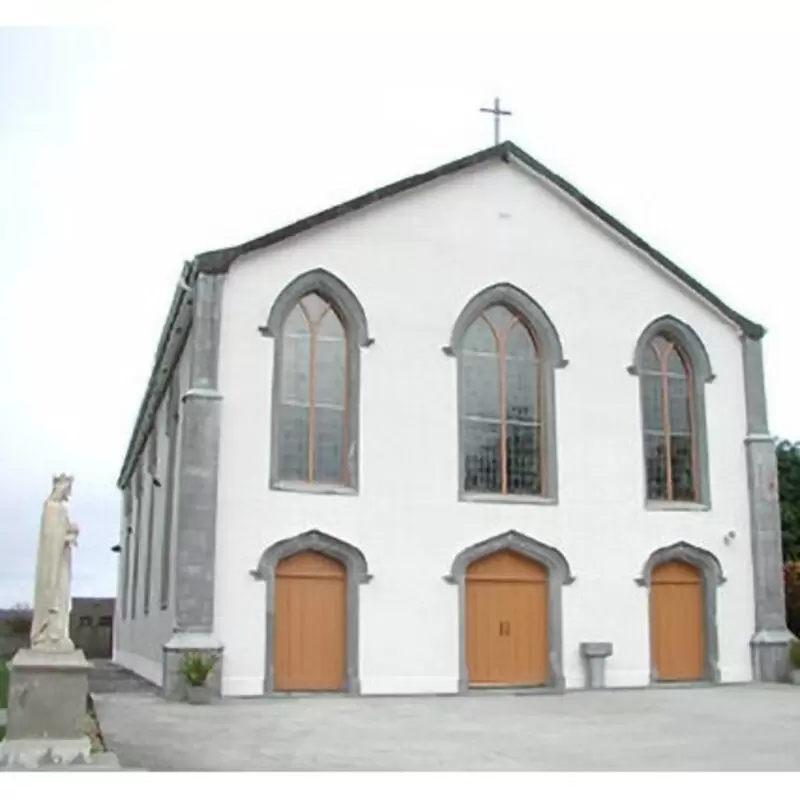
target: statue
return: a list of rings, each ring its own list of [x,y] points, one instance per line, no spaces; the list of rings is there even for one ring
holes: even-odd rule
[[[31,650],[74,652],[75,647],[69,636],[69,615],[71,596],[71,550],[77,545],[78,527],[68,519],[67,504],[71,493],[73,477],[61,473],[53,478],[53,488],[45,503],[42,515],[39,539],[36,574],[34,610],[31,632]]]

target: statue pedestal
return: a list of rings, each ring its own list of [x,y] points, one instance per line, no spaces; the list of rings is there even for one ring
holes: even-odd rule
[[[18,651],[9,665],[9,688],[6,737],[0,744],[0,767],[36,767],[57,764],[77,764],[89,762],[91,742],[86,733],[87,721],[88,674],[91,666],[81,650],[63,651],[31,650],[26,648]]]

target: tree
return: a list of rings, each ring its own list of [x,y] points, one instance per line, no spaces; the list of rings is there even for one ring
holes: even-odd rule
[[[800,442],[791,442],[787,440],[782,440],[777,447],[778,476],[783,550],[783,557],[785,562],[795,562],[800,561]]]

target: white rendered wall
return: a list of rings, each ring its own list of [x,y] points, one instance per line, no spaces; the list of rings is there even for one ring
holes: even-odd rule
[[[170,571],[172,576],[167,608],[161,609],[162,549],[166,509],[166,478],[170,439],[166,435],[168,391],[156,412],[155,429],[158,438],[156,475],[160,479],[161,487],[154,487],[147,469],[147,447],[139,458],[145,466],[143,483],[140,531],[138,587],[135,618],[131,618],[132,597],[130,577],[126,619],[122,620],[122,587],[118,586],[113,660],[158,685],[162,684],[162,648],[172,634],[174,617],[174,600],[177,506],[173,507],[172,545],[170,555]],[[153,532],[149,614],[144,614],[144,599],[147,556],[149,506],[152,497],[156,502]],[[178,364],[179,398],[185,392],[189,385],[190,348],[186,345]],[[175,469],[179,475],[180,445],[180,425],[178,425],[178,440]],[[136,499],[134,494],[132,522],[136,519]],[[132,575],[134,550],[132,546],[129,570]],[[173,499],[178,497],[176,481]],[[120,560],[125,563],[121,552]],[[123,566],[119,570],[122,577]]]
[[[609,686],[640,686],[649,682],[648,594],[634,582],[650,552],[683,539],[716,554],[728,579],[718,592],[719,664],[724,682],[751,679],[748,641],[754,628],[744,444],[745,422],[741,345],[731,324],[538,180],[517,168],[498,162],[437,182],[235,262],[224,284],[219,383],[223,394],[217,532],[215,631],[225,646],[223,691],[228,694],[261,694],[265,655],[265,587],[250,576],[266,546],[314,527],[361,548],[374,581],[361,587],[360,674],[363,693],[456,691],[459,658],[457,588],[442,581],[460,549],[512,528],[561,550],[578,580],[563,589],[563,660],[568,688],[584,684],[578,650],[580,641],[612,641],[615,650],[606,667]],[[458,502],[456,361],[441,352],[466,301],[486,286],[505,280],[525,290],[545,309],[559,332],[569,366],[556,372],[559,505]],[[342,279],[362,302],[375,343],[361,354],[360,490],[357,497],[309,495],[269,490],[270,412],[274,341],[258,335],[276,296],[293,278],[320,265]],[[692,326],[707,348],[716,380],[705,386],[712,509],[707,512],[645,511],[638,379],[627,373],[640,332],[654,319],[668,312]],[[727,547],[722,537],[733,529],[738,537]]]

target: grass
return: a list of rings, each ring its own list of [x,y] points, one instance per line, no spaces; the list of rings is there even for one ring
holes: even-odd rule
[[[6,665],[6,661],[4,658],[0,658],[0,708],[7,708],[8,688],[8,678],[9,680],[8,671]]]

